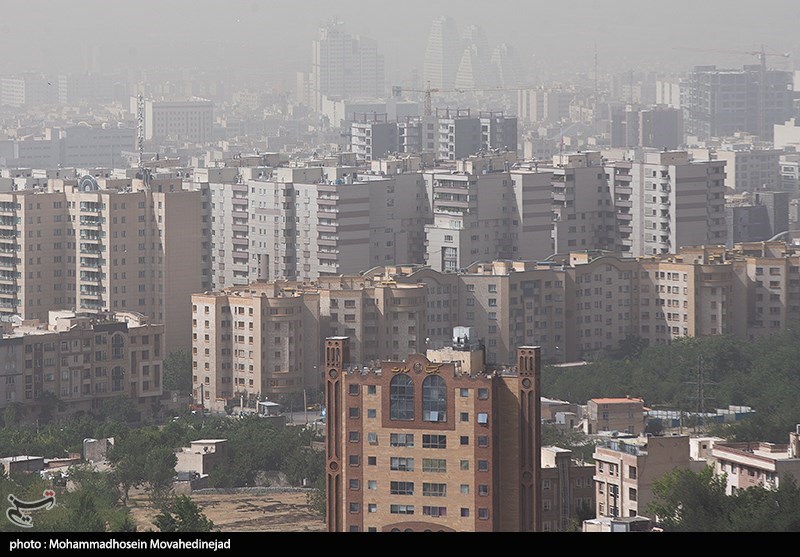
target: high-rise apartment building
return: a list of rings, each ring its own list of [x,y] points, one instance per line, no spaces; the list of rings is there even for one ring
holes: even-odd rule
[[[317,112],[322,110],[323,97],[341,100],[350,100],[358,98],[372,99],[385,96],[385,81],[384,56],[377,51],[377,42],[373,39],[352,35],[346,32],[344,23],[336,21],[318,28],[318,38],[313,41],[312,50],[312,68],[309,78],[313,107]]]
[[[757,135],[763,140],[770,141],[773,137],[773,125],[785,123],[793,114],[792,105],[793,93],[791,89],[792,79],[791,71],[767,70],[763,72],[760,65],[745,65],[742,70],[719,69],[715,66],[696,66],[682,84],[680,105],[684,109],[686,133],[701,140],[730,136],[737,132],[745,132]]]
[[[386,157],[399,151],[400,136],[397,122],[391,122],[387,120],[387,114],[356,113],[350,129],[350,149],[356,156],[359,161],[371,161]]]
[[[645,151],[640,159],[630,162],[611,163],[614,173],[612,206],[616,209],[617,229],[620,235],[617,250],[635,256],[675,253],[679,247],[697,245],[722,245],[726,244],[727,230],[725,218],[725,161],[692,161],[686,151]],[[631,215],[631,220],[623,220],[622,214]]]
[[[736,192],[754,192],[760,190],[775,191],[780,189],[781,180],[780,175],[780,157],[785,153],[778,149],[758,149],[746,144],[741,146],[733,145],[728,148],[715,150],[716,159],[726,161],[726,173],[725,186]]]
[[[411,354],[405,359],[370,363],[351,360],[348,337],[326,338],[324,364],[327,414],[326,459],[327,526],[330,532],[497,532],[540,531],[542,522],[541,515],[540,375],[541,363],[538,347],[519,346],[515,365],[485,367],[471,354],[480,350],[463,341],[446,350]]]
[[[0,193],[0,313],[45,321],[50,310],[71,309],[78,311],[136,311],[165,326],[165,347],[168,352],[190,346],[190,295],[200,289],[200,193],[181,190],[181,180],[156,180],[148,187],[138,179],[96,179],[90,175],[77,179],[52,179],[44,187]]]
[[[208,408],[219,411],[232,399],[247,393],[273,397],[307,388],[317,390],[324,381],[319,365],[322,341],[326,336],[346,334],[351,340],[351,353],[362,361],[397,358],[401,354],[425,349],[425,285],[398,284],[382,277],[362,276],[338,276],[312,282],[258,282],[245,287],[233,287],[214,292],[197,293],[192,297],[193,325],[192,345],[194,398]]]
[[[553,253],[565,253],[579,249],[610,249],[614,246],[615,228],[615,217],[611,194],[608,187],[604,162],[600,152],[593,152],[561,154],[553,156],[553,165],[545,170],[552,172],[553,202],[552,206],[553,216]]]
[[[208,169],[218,175],[213,182],[195,182],[192,188],[209,190],[207,216],[210,223],[204,242],[209,245],[211,281],[214,288],[245,284],[261,279],[314,280],[319,277],[361,272],[375,265],[398,261],[422,262],[423,258],[425,210],[423,176],[417,172],[362,171],[361,167],[347,165],[331,166],[281,166],[267,167]]]

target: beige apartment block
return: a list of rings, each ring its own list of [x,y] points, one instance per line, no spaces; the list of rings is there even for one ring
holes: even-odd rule
[[[772,334],[784,330],[792,322],[800,319],[800,255],[794,247],[781,242],[755,242],[739,244],[733,248],[737,258],[733,265],[738,290],[737,297],[744,306],[742,313],[748,317],[737,319],[735,323],[735,334],[741,338],[753,339],[759,336]]]
[[[623,214],[631,214],[630,227],[620,228],[621,237],[619,248],[633,256],[674,253],[684,246],[725,244],[727,237],[725,210],[725,161],[692,161],[687,151],[647,151],[637,160],[620,163],[617,173],[617,163],[611,163],[614,174],[613,204],[617,209],[617,220]]]
[[[626,397],[627,398],[595,398],[587,401],[587,417],[585,423],[585,434],[596,434],[600,432],[619,432],[634,435],[638,435],[644,433],[646,421],[644,402],[642,399]]]
[[[698,472],[708,464],[705,460],[692,460],[690,456],[690,439],[688,435],[675,435],[673,436],[640,436],[633,438],[611,438],[599,441],[593,456],[595,460],[596,517],[626,517],[647,516],[647,507],[653,499],[653,484],[667,473],[679,468],[689,469]]]
[[[50,311],[48,321],[14,319],[6,323],[0,343],[0,409],[19,404],[22,420],[33,420],[42,413],[49,393],[65,403],[64,416],[80,411],[96,413],[101,410],[104,400],[114,397],[123,396],[135,402],[136,409],[145,416],[152,412],[151,404],[160,400],[162,393],[162,367],[165,354],[165,327],[136,312],[97,313],[96,312]]]
[[[80,311],[137,311],[166,326],[165,348],[169,352],[190,347],[190,295],[201,287],[200,192],[181,191],[181,180],[154,181],[148,189],[140,179],[108,180],[85,176],[74,180],[50,179],[46,188],[0,193],[0,313],[45,321],[49,310],[72,309]]]
[[[193,388],[195,401],[214,411],[222,411],[228,402],[246,394],[273,397],[287,393],[319,388],[324,380],[323,371],[319,366],[322,340],[325,336],[346,335],[352,338],[352,354],[365,361],[389,358],[404,351],[412,353],[424,350],[425,285],[399,284],[391,280],[360,276],[324,277],[314,282],[258,282],[247,286],[195,294],[192,299],[193,323]]]
[[[717,476],[726,475],[726,494],[731,495],[740,490],[752,487],[762,487],[768,489],[779,489],[781,480],[785,480],[788,474],[796,479],[800,477],[800,425],[798,425],[795,432],[790,432],[788,445],[763,442],[745,442],[731,443],[719,441],[714,444],[711,452]]]

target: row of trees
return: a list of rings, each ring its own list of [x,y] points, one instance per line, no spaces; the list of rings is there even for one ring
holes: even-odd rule
[[[543,369],[541,387],[545,396],[583,403],[590,398],[632,396],[643,398],[649,407],[662,407],[695,411],[699,409],[698,386],[703,386],[705,410],[733,405],[749,406],[755,409],[756,416],[716,431],[732,441],[765,441],[785,443],[788,434],[800,420],[800,335],[800,327],[792,326],[780,334],[744,341],[728,336],[715,336],[681,339],[669,345],[644,346],[639,339],[629,339],[627,352],[622,359],[600,358],[584,366],[561,368],[548,366]]]

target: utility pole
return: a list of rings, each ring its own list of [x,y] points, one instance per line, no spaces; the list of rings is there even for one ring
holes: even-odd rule
[[[705,425],[706,402],[708,398],[706,388],[707,386],[716,385],[716,382],[711,382],[706,379],[704,365],[704,359],[701,354],[698,358],[695,381],[687,382],[693,389],[693,394],[689,396],[695,399],[695,407],[696,417],[694,427],[695,434],[698,432],[700,424]]]

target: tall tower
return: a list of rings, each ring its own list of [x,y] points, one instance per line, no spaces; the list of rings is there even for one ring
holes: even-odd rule
[[[433,21],[429,35],[425,56],[423,71],[423,81],[430,84],[431,88],[446,90],[454,88],[456,75],[463,51],[461,39],[454,19],[447,17],[441,17]]]

